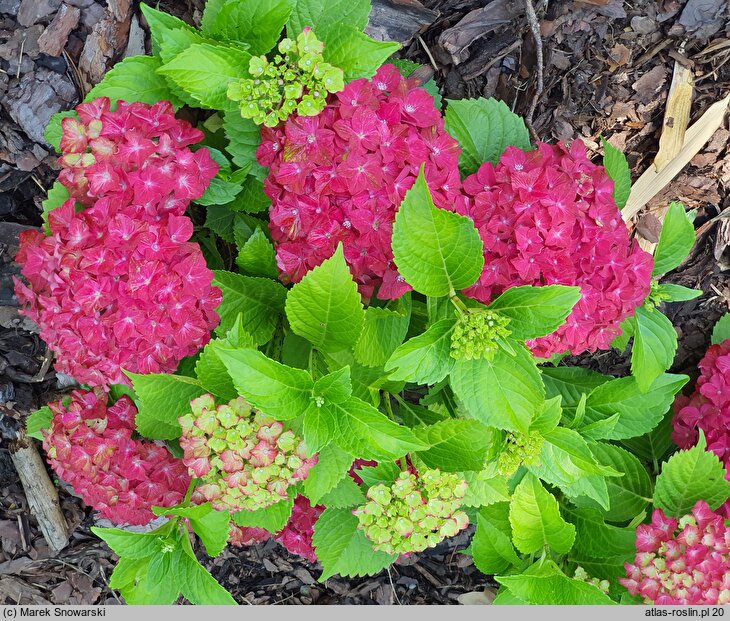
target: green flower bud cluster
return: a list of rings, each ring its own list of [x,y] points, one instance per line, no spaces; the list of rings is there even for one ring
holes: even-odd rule
[[[217,407],[213,395],[207,394],[191,401],[192,414],[187,414],[179,418],[182,431],[180,445],[184,452],[183,460],[191,475],[203,480],[195,490],[217,510],[234,511],[260,509],[288,498],[288,488],[307,477],[309,469],[316,463],[317,457],[306,457],[304,441],[291,430],[284,430],[282,423],[256,410],[242,396]]]
[[[278,45],[279,52],[271,62],[265,56],[251,57],[248,72],[251,78],[244,78],[229,85],[227,93],[228,98],[239,103],[242,117],[252,119],[256,124],[274,127],[295,112],[301,116],[315,116],[325,108],[328,93],[336,93],[344,88],[343,70],[325,62],[322,55],[324,45],[310,28],[305,28],[295,41],[285,38]]]
[[[535,463],[541,451],[544,442],[544,438],[538,431],[533,431],[528,434],[516,433],[508,433],[506,438],[505,445],[499,456],[498,463],[498,468],[499,474],[506,476],[510,476],[523,464],[529,465]]]
[[[460,509],[467,489],[467,483],[456,474],[444,473],[437,469],[429,469],[418,475],[403,471],[392,485],[379,484],[369,488],[367,494],[368,502],[354,511],[359,521],[358,527],[374,543],[373,548],[390,554],[416,552],[435,546],[444,539],[455,535],[469,524],[469,517]]]
[[[451,356],[458,360],[464,359],[468,360],[483,358],[491,361],[499,347],[496,339],[508,337],[512,333],[507,327],[510,319],[488,309],[470,309],[461,315],[454,328],[451,338]]]
[[[596,587],[606,594],[608,595],[610,584],[609,580],[600,580],[596,578],[590,577],[588,573],[580,566],[577,566],[574,575],[574,579],[590,584]]]
[[[643,303],[644,307],[650,310],[654,308],[663,302],[668,300],[672,297],[668,293],[662,292],[660,283],[652,279],[650,287],[650,291]]]

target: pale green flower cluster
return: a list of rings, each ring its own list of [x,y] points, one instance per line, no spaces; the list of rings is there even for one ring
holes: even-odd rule
[[[328,93],[334,93],[344,89],[344,76],[342,70],[324,61],[322,54],[325,46],[308,27],[294,40],[285,37],[278,45],[278,53],[271,62],[264,55],[251,57],[248,72],[251,78],[244,78],[229,85],[227,94],[228,98],[239,103],[242,117],[252,119],[256,124],[274,127],[295,112],[301,116],[315,116],[325,108]]]
[[[498,469],[500,474],[506,476],[510,476],[523,464],[531,465],[535,463],[541,451],[544,442],[544,438],[538,431],[533,431],[528,434],[516,433],[508,433],[506,439],[505,445],[499,456],[498,463]]]
[[[574,575],[574,579],[590,584],[598,588],[606,594],[608,595],[610,584],[609,580],[600,580],[589,575],[582,566],[577,566]]]
[[[291,430],[285,430],[282,424],[252,407],[244,398],[240,397],[222,405],[216,405],[213,395],[207,394],[190,401],[192,413],[179,417],[182,433],[179,444],[184,452],[183,461],[192,475],[202,480],[195,490],[216,509],[231,511],[260,509],[288,498],[288,489],[306,477],[309,470],[317,461],[316,457],[307,457],[303,440]]]
[[[499,347],[497,340],[508,336],[512,333],[507,327],[510,319],[488,309],[470,309],[459,317],[451,336],[451,356],[458,360],[463,359],[467,360],[484,358],[492,360]]]
[[[359,527],[373,543],[373,548],[391,554],[417,552],[436,545],[445,538],[455,535],[469,524],[469,517],[460,509],[467,489],[467,483],[456,474],[444,473],[437,469],[428,469],[418,475],[403,471],[392,485],[379,484],[369,488],[367,494],[368,502],[354,511],[359,521]]]

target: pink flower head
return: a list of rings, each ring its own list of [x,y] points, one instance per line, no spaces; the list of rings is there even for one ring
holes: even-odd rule
[[[486,304],[512,286],[557,284],[579,286],[582,295],[563,326],[551,334],[528,343],[536,356],[544,357],[568,351],[573,354],[607,348],[620,331],[618,325],[642,303],[650,290],[651,256],[629,240],[628,230],[612,197],[613,184],[603,168],[587,160],[584,144],[576,139],[569,149],[560,142],[556,145],[538,144],[537,150],[525,152],[515,147],[508,147],[496,166],[486,163],[464,180],[463,187],[469,199],[450,208],[472,218],[484,244],[485,267],[479,280],[464,293]]]
[[[43,432],[44,440],[43,444],[51,467],[60,478],[69,483],[86,504],[99,511],[102,516],[118,524],[145,524],[154,518],[151,506],[172,506],[182,501],[190,481],[183,461],[172,456],[166,447],[150,442],[132,439],[136,409],[129,397],[123,396],[113,405],[107,408],[106,401],[107,397],[102,388],[92,391],[77,390],[72,392],[68,403],[64,405],[66,399],[48,404],[53,416],[49,428]]]
[[[636,544],[637,554],[633,564],[625,563],[627,577],[618,581],[633,595],[643,597],[645,602],[661,605],[714,605],[730,603],[730,526],[725,526],[721,515],[712,511],[705,501],[699,500],[690,513],[679,519],[668,518],[660,508],[653,512],[652,523],[638,526]]]
[[[292,116],[279,128],[262,128],[257,157],[262,166],[271,166],[263,188],[271,199],[270,226],[277,251],[277,263],[283,282],[297,282],[309,271],[331,256],[339,243],[343,241],[345,256],[362,295],[369,299],[376,290],[379,299],[395,299],[411,288],[400,276],[394,264],[390,241],[395,213],[406,192],[413,185],[422,162],[426,164],[425,173],[437,205],[442,206],[454,200],[459,190],[458,158],[460,151],[458,143],[445,132],[443,120],[430,95],[402,77],[395,67],[384,64],[371,80],[354,80],[332,98],[325,110],[315,117]]]
[[[40,326],[41,336],[56,353],[56,368],[91,386],[130,383],[122,370],[145,373],[173,372],[182,358],[192,355],[207,343],[219,319],[214,310],[221,301],[221,290],[211,286],[213,275],[206,265],[198,244],[188,241],[193,226],[187,217],[174,215],[150,217],[140,205],[118,203],[112,211],[106,199],[101,199],[84,211],[76,213],[72,199],[50,213],[51,236],[34,231],[24,233],[17,258],[29,286],[16,279],[15,288],[18,299],[28,307],[22,312]]]
[[[103,97],[76,107],[79,119],[67,118],[62,121],[61,152],[59,181],[69,190],[71,197],[87,206],[102,198],[124,203],[133,202],[154,207],[158,211],[167,211],[168,199],[183,199],[174,204],[174,213],[182,215],[187,201],[199,198],[218,169],[205,148],[192,153],[187,147],[202,140],[204,134],[185,121],[175,118],[172,104],[163,100],[151,106],[141,103],[118,102],[116,110],[111,112],[108,98]]]
[[[699,438],[699,429],[704,432],[707,443],[707,449],[713,452],[725,466],[726,478],[730,481],[730,338],[719,344],[712,345],[698,365],[701,373],[697,381],[695,391],[689,398],[681,396],[677,397],[674,404],[673,432],[672,439],[681,448],[686,449],[695,445]],[[730,498],[719,510],[730,520]]]

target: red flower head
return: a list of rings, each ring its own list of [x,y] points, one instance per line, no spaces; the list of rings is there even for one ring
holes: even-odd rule
[[[192,222],[185,216],[171,215],[151,219],[140,205],[118,203],[112,211],[108,199],[101,199],[90,208],[76,214],[71,199],[50,213],[51,235],[47,237],[38,232],[24,233],[17,259],[23,266],[22,272],[30,286],[16,279],[15,288],[18,299],[29,306],[22,312],[39,325],[42,337],[55,352],[57,369],[90,386],[129,383],[122,370],[145,373],[173,372],[183,357],[191,355],[207,343],[219,319],[214,310],[221,301],[220,289],[211,286],[213,275],[207,268],[198,244],[187,241],[192,234]]]
[[[573,354],[607,348],[619,332],[619,324],[634,311],[650,292],[651,256],[630,241],[627,228],[612,197],[613,184],[603,168],[587,160],[584,143],[574,140],[569,150],[561,142],[556,145],[539,144],[535,151],[525,152],[509,146],[497,165],[483,164],[477,172],[464,180],[463,187],[470,200],[457,203],[451,209],[473,219],[484,244],[485,267],[479,280],[464,293],[486,304],[510,287],[522,285],[578,285],[583,295],[563,325],[550,335],[528,342],[534,354],[543,357],[568,351]]]
[[[210,332],[220,320],[214,310],[221,301],[221,291],[211,286],[212,277],[198,245],[188,241],[194,232],[192,222],[183,215],[189,201],[201,196],[218,168],[205,148],[192,153],[187,147],[203,138],[203,133],[176,118],[168,101],[152,105],[121,102],[112,113],[107,97],[77,106],[78,119],[64,118],[60,180],[68,189],[72,198],[49,214],[50,237],[32,231],[23,234],[17,258],[30,287],[16,280],[16,293],[20,301],[30,306],[23,312],[40,326],[42,337],[56,353],[56,368],[91,386],[129,382],[122,370],[145,373],[173,372],[182,358],[191,355],[208,342]],[[89,207],[76,214],[77,201]]]
[[[726,478],[730,481],[730,338],[719,344],[712,345],[698,366],[701,372],[696,384],[695,392],[689,397],[678,396],[675,401],[672,439],[680,448],[687,449],[696,444],[699,438],[699,429],[704,432],[707,443],[707,449],[713,452],[723,462],[726,472]],[[718,510],[730,520],[730,499]]]
[[[87,206],[102,198],[109,198],[115,203],[134,203],[145,207],[150,212],[183,214],[188,201],[201,197],[218,168],[205,148],[192,153],[187,147],[201,141],[205,135],[185,121],[175,118],[172,106],[168,101],[162,101],[150,106],[146,104],[119,102],[115,111],[110,110],[109,99],[104,97],[77,106],[78,120],[74,118],[63,119],[60,147],[63,154],[60,158],[62,169],[58,179],[69,191],[72,197]]]
[[[44,432],[44,448],[51,466],[59,478],[69,483],[86,504],[99,511],[102,516],[118,524],[144,525],[154,518],[151,506],[173,506],[182,501],[190,481],[186,468],[180,459],[174,458],[165,447],[154,443],[132,439],[136,409],[129,397],[123,396],[113,405],[107,408],[104,389],[96,389],[92,392],[79,390],[70,393],[70,403],[64,406],[64,400],[48,404],[53,416],[49,429]]]
[[[396,299],[410,288],[399,275],[393,261],[391,246],[392,225],[398,205],[415,181],[421,164],[425,162],[425,175],[437,205],[441,206],[454,199],[459,188],[458,158],[460,151],[457,142],[444,131],[443,120],[430,95],[402,77],[395,67],[384,64],[371,80],[355,80],[334,96],[323,112],[313,117],[290,116],[284,125],[274,129],[262,128],[262,142],[257,152],[258,162],[271,168],[263,189],[271,199],[270,226],[277,250],[277,262],[282,280],[296,283],[310,270],[332,255],[339,242],[343,242],[345,257],[362,294],[369,299],[377,288],[380,299]]]

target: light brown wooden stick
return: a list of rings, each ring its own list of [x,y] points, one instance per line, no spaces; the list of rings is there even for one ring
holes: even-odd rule
[[[42,533],[52,554],[56,554],[66,546],[69,537],[68,526],[61,510],[57,492],[48,475],[41,457],[36,447],[30,438],[21,433],[17,439],[10,443],[10,454],[18,474],[32,512],[38,521]]]

